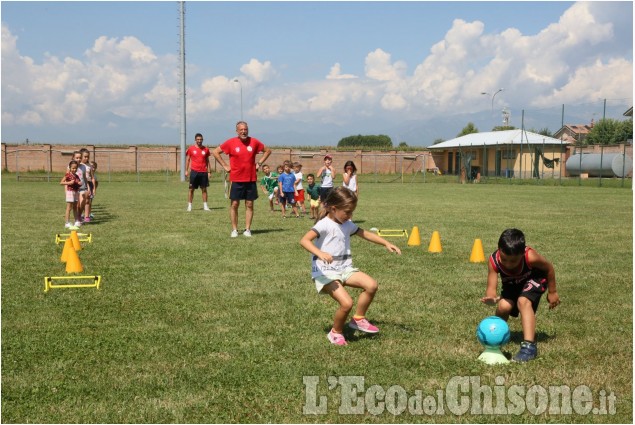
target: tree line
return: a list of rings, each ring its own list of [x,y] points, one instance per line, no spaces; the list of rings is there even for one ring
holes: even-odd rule
[[[621,121],[608,118],[610,119],[602,119],[595,123],[590,132],[578,143],[586,145],[611,145],[624,143],[633,138],[633,119]],[[386,135],[363,135],[359,134],[342,138],[338,143],[338,148],[371,148],[378,149],[393,148],[393,143],[390,137]],[[470,121],[455,137],[460,137],[468,134],[480,132],[477,127]],[[553,137],[553,133],[547,128],[541,129],[528,129],[528,131],[549,137]],[[496,126],[491,131],[500,131],[517,129],[513,126]],[[401,142],[398,147],[401,148],[407,148],[408,146],[405,142]],[[446,141],[443,139],[436,139],[432,144],[436,144]]]

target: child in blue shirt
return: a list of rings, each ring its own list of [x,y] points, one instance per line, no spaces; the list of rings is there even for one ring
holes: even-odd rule
[[[296,186],[295,185],[296,179],[295,175],[291,171],[291,162],[287,160],[283,162],[284,171],[278,178],[278,182],[279,188],[281,209],[283,218],[286,218],[286,209],[287,203],[291,204],[294,215],[298,218],[301,216],[298,213],[295,198],[297,194]]]

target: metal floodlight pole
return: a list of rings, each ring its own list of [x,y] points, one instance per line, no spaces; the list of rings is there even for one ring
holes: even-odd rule
[[[185,2],[181,0],[180,5],[180,93],[181,118],[180,137],[180,146],[181,150],[180,155],[181,156],[180,178],[181,182],[185,181],[185,166],[186,160],[185,156],[186,136],[186,95],[185,72]]]
[[[495,97],[498,93],[503,91],[505,89],[501,88],[493,94],[492,98],[491,107],[491,108],[493,114],[494,99]]]
[[[493,94],[491,98],[491,111],[493,114],[493,109],[495,96],[500,92],[505,90],[503,89],[505,88],[501,88]],[[488,92],[481,92],[481,95],[490,95],[490,93]]]
[[[239,84],[240,88],[240,112],[241,110],[240,117],[241,121],[243,121],[243,95],[242,84],[237,78],[233,80],[233,81]]]

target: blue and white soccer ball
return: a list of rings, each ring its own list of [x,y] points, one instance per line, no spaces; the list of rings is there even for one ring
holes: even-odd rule
[[[477,338],[481,344],[487,347],[499,347],[510,341],[510,331],[506,322],[501,318],[497,316],[491,316],[482,320],[477,327],[476,334]]]

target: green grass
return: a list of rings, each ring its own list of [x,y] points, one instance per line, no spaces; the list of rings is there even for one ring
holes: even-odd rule
[[[382,329],[376,337],[354,336],[346,348],[330,346],[326,337],[336,305],[330,298],[317,295],[311,281],[309,255],[298,243],[312,224],[308,219],[285,219],[270,213],[264,196],[257,201],[252,238],[229,239],[230,225],[221,183],[216,179],[210,189],[211,214],[201,210],[200,190],[195,193],[194,212],[185,213],[187,185],[173,180],[142,182],[102,182],[94,204],[97,221],[84,227],[95,239],[79,253],[85,273],[102,275],[102,289],[56,289],[43,293],[43,276],[65,276],[54,234],[63,232],[64,192],[57,182],[16,182],[14,174],[2,175],[2,422],[94,423],[343,422],[400,423],[425,422],[632,423],[633,305],[632,193],[631,189],[503,184],[413,184],[363,182],[355,221],[363,228],[421,229],[422,246],[408,247],[405,239],[393,239],[404,251],[400,257],[355,237],[352,245],[355,265],[378,280],[380,289],[368,317]],[[524,365],[488,366],[475,361],[482,349],[475,338],[476,323],[494,311],[478,302],[485,290],[486,265],[468,263],[474,238],[482,238],[486,255],[492,252],[503,228],[518,227],[525,232],[529,244],[554,263],[562,306],[549,312],[543,299],[537,316],[539,359]],[[396,416],[390,413],[355,415],[339,413],[341,386],[329,390],[328,377],[364,376],[365,388],[400,386],[411,396],[417,391],[434,396],[456,376],[479,377],[481,384],[494,388],[498,376],[504,387],[589,386],[597,407],[599,391],[615,394],[615,415],[524,413],[517,415],[455,415],[446,408],[444,415],[418,416],[408,409]],[[307,397],[303,376],[318,376],[318,397],[327,396],[328,407],[325,415],[303,415]],[[439,230],[444,252],[433,255],[426,250],[433,230]],[[511,319],[512,342],[504,351],[516,352],[521,330],[519,320]],[[245,216],[241,205],[240,226]]]

